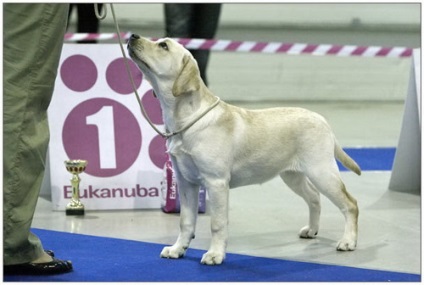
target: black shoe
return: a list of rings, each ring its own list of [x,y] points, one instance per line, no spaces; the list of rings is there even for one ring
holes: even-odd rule
[[[45,252],[46,253],[52,257],[56,256],[55,255],[53,251],[51,250],[44,250]]]
[[[53,261],[44,263],[27,263],[23,264],[13,265],[4,266],[4,275],[42,275],[57,274],[66,273],[72,271],[73,267],[71,261],[66,261],[53,258]]]

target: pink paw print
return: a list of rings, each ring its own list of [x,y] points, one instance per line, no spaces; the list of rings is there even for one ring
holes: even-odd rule
[[[136,115],[121,102],[114,100],[112,96],[99,97],[93,96],[87,96],[87,100],[83,101],[73,108],[66,118],[63,126],[62,137],[63,145],[66,153],[70,159],[85,159],[89,161],[85,173],[98,177],[109,177],[121,174],[132,166],[139,156],[142,148],[147,143],[149,157],[140,159],[148,159],[159,169],[163,169],[166,160],[165,149],[165,141],[159,134],[149,141],[144,139],[141,127],[136,117],[142,117],[141,111]],[[123,58],[118,58],[112,61],[107,65],[106,72],[101,73],[93,60],[84,55],[78,54],[66,58],[59,70],[59,76],[71,94],[86,92],[95,87],[100,90],[104,90],[105,94],[116,94],[113,96],[128,96],[129,101],[137,104],[129,78],[126,71]],[[162,114],[158,100],[154,97],[151,89],[143,94],[141,101],[154,125],[163,125]],[[143,75],[130,59],[130,67],[137,90],[142,85]]]

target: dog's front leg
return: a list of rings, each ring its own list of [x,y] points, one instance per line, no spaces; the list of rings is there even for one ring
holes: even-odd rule
[[[203,256],[201,260],[202,264],[212,265],[216,265],[220,264],[224,261],[225,257],[225,253],[227,244],[228,234],[228,211],[229,189],[228,184],[217,185],[217,183],[212,183],[216,185],[207,187],[210,200],[211,222],[211,229],[212,237],[211,244],[209,249]]]
[[[191,241],[195,235],[195,229],[197,217],[198,210],[198,206],[199,186],[188,182],[184,179],[178,179],[178,185],[180,204],[180,232],[177,240],[174,245],[165,247],[164,248],[161,253],[160,256],[164,258],[179,258],[183,256],[188,248]]]

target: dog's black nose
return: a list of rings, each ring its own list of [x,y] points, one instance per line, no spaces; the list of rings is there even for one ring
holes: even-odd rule
[[[130,38],[133,40],[135,39],[139,39],[140,37],[140,36],[136,34],[132,34]]]

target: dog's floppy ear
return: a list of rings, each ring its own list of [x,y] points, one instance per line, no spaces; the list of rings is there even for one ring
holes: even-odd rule
[[[183,59],[183,66],[180,72],[173,85],[172,92],[175,97],[192,92],[197,91],[200,87],[200,74],[196,62],[189,55],[185,55]]]

